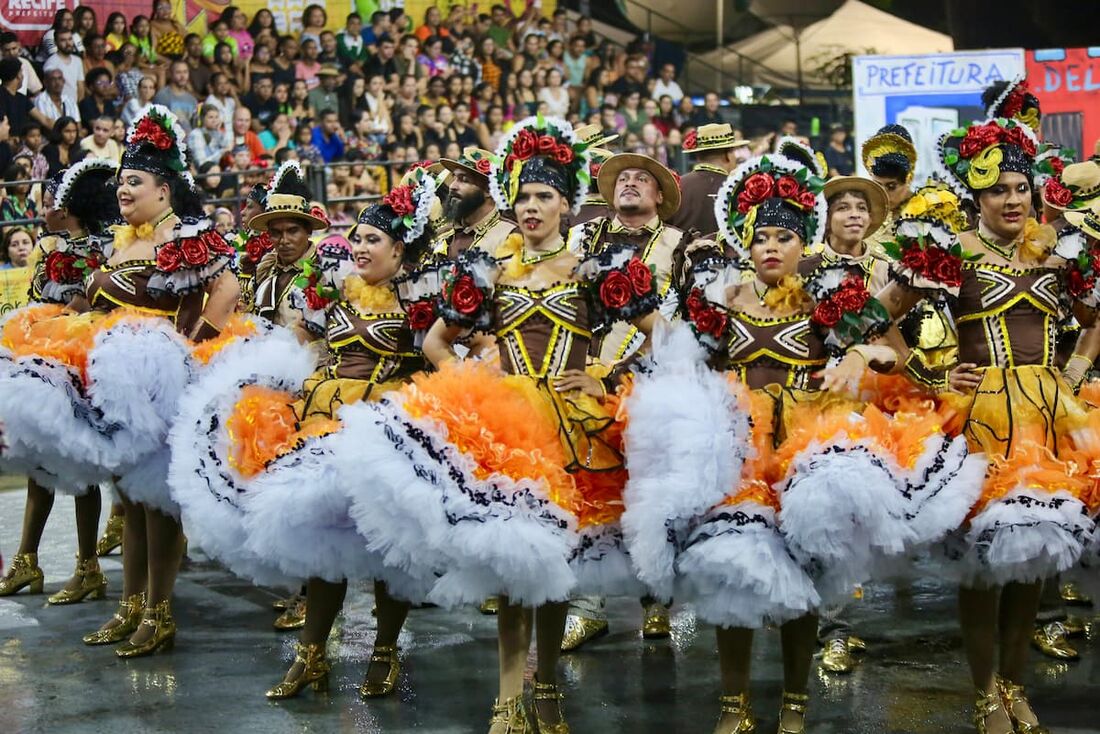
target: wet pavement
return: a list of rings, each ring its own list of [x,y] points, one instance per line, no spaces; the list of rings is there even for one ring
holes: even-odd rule
[[[86,648],[79,639],[113,614],[121,588],[120,556],[102,561],[109,579],[108,600],[48,609],[44,596],[19,595],[0,600],[0,732],[272,732],[359,732],[463,734],[485,732],[496,683],[495,622],[472,609],[449,612],[431,608],[413,611],[401,639],[404,661],[397,695],[367,704],[356,696],[375,631],[368,588],[352,589],[329,653],[334,662],[332,692],[322,697],[308,691],[297,699],[276,704],[265,701],[263,691],[281,678],[292,657],[293,634],[274,632],[271,605],[280,590],[256,588],[235,578],[192,548],[191,561],[180,576],[174,607],[180,629],[174,652],[124,663],[108,648]],[[849,610],[856,631],[870,646],[860,666],[847,677],[814,676],[807,731],[819,734],[971,733],[972,696],[954,617],[954,591],[932,577],[900,586],[871,587]],[[711,628],[696,624],[690,608],[674,607],[672,640],[648,643],[640,637],[641,609],[634,599],[610,601],[611,634],[562,660],[566,716],[574,733],[711,734],[717,714],[718,670]],[[1100,641],[1077,640],[1083,660],[1061,665],[1034,653],[1027,683],[1042,722],[1059,734],[1100,734]],[[752,696],[760,733],[775,731],[782,682],[777,632],[767,630],[757,635]],[[59,496],[40,553],[48,594],[59,588],[72,571],[75,546],[72,500]],[[25,493],[0,490],[0,547],[9,560],[18,541]],[[1085,585],[1096,595],[1100,585]]]

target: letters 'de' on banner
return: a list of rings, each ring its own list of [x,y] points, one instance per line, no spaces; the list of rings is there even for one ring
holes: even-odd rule
[[[1021,76],[1024,70],[1024,53],[1022,49],[1008,49],[906,56],[856,56],[853,61],[853,84],[856,148],[885,124],[902,124],[912,133],[919,159],[913,181],[921,183],[931,174],[939,137],[945,132],[984,117],[984,112],[980,100],[982,90],[995,81]],[[859,173],[867,174],[859,161]]]
[[[1028,50],[1026,59],[1029,87],[1040,99],[1043,113],[1042,126],[1043,139],[1074,149],[1078,159],[1084,159],[1097,152],[1094,147],[1100,138],[1100,111],[1097,107],[1097,100],[1100,93],[1100,48],[1091,48]]]

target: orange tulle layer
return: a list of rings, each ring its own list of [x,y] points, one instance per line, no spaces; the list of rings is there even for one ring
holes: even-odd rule
[[[123,309],[101,312],[73,313],[58,305],[42,305],[22,309],[5,323],[2,336],[3,344],[15,357],[39,357],[74,368],[86,384],[88,355],[95,343],[95,336],[126,318],[142,319],[155,318],[143,313]]]
[[[242,476],[251,477],[259,473],[271,461],[292,450],[306,439],[330,433],[338,429],[341,423],[332,419],[316,417],[299,424],[294,410],[295,396],[289,393],[261,386],[249,385],[242,389],[240,398],[235,404],[227,425],[230,441],[229,462]]]
[[[622,424],[610,419],[620,407],[615,396],[608,396],[606,406],[588,396],[576,394],[563,395],[528,377],[503,375],[491,366],[475,362],[453,363],[430,375],[419,375],[403,391],[403,405],[412,417],[436,419],[446,427],[449,441],[473,460],[479,480],[499,473],[516,481],[535,480],[546,488],[548,499],[577,517],[579,527],[609,522],[621,516],[626,474],[616,450],[622,446]],[[597,457],[585,466],[566,470],[579,456],[587,460]]]
[[[250,316],[234,313],[218,335],[218,336],[194,345],[191,350],[192,355],[203,364],[208,364],[210,360],[224,348],[239,339],[250,337],[256,334],[256,325]]]

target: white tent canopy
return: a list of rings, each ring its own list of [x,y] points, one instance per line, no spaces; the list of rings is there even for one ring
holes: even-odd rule
[[[830,16],[807,26],[799,35],[791,25],[779,25],[738,42],[702,55],[701,60],[710,66],[719,67],[733,79],[743,68],[746,83],[784,87],[796,87],[801,64],[803,87],[809,89],[832,89],[835,85],[815,72],[826,62],[847,53],[904,55],[953,51],[953,42],[951,37],[894,16],[857,0],[848,0]]]

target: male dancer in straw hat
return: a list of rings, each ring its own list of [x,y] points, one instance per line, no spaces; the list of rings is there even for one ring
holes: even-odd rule
[[[441,159],[440,164],[451,174],[443,214],[453,225],[453,231],[433,243],[433,254],[452,260],[467,249],[477,248],[493,254],[509,235],[517,230],[517,225],[502,217],[489,193],[489,181],[488,177],[490,152],[476,147],[467,147],[458,159]]]
[[[683,141],[684,154],[693,156],[696,162],[691,171],[681,178],[682,204],[678,212],[669,219],[669,224],[683,231],[694,230],[706,236],[718,232],[714,211],[715,196],[727,177],[738,165],[737,150],[751,146],[749,140],[737,140],[730,124],[707,124],[688,134]]]
[[[660,310],[670,319],[678,304],[672,280],[673,256],[683,248],[687,234],[665,223],[679,208],[681,199],[679,187],[673,174],[657,161],[646,156],[626,153],[612,156],[601,165],[597,181],[599,191],[606,201],[611,216],[599,217],[573,227],[569,234],[569,248],[596,252],[613,243],[629,243],[637,247],[645,263],[653,267],[663,302]],[[588,641],[607,634],[608,628],[603,597],[580,597],[571,604],[562,645],[564,651],[575,650]],[[598,345],[598,359],[604,366],[611,366],[631,356],[644,340],[634,327],[616,324]],[[647,598],[642,600],[644,611],[643,636],[649,639],[667,638],[670,632],[668,608],[655,600]]]

